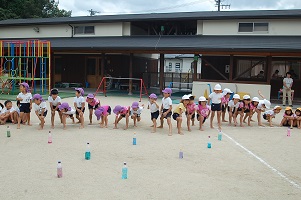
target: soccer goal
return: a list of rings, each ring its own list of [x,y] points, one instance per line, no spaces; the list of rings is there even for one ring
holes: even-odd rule
[[[129,78],[111,77],[103,77],[94,95],[96,96],[99,92],[103,92],[104,96],[107,97],[107,90],[111,88],[111,87],[115,87],[115,89],[119,89],[120,90],[124,89],[128,89],[129,93],[129,95],[132,95],[132,91],[133,89],[137,91],[138,89],[140,92],[140,98],[139,102],[141,102],[142,96],[145,95],[147,96],[148,94],[147,90],[144,83],[143,79],[139,78]],[[113,84],[113,80],[117,80],[117,82]],[[124,80],[129,80],[125,82]]]

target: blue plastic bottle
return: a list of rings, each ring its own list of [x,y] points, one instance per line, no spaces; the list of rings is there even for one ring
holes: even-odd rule
[[[211,148],[211,143],[210,136],[208,136],[208,139],[207,148]]]
[[[90,160],[90,157],[91,155],[89,143],[87,143],[86,151],[85,154],[85,158],[86,160]]]
[[[136,133],[134,133],[133,140],[133,145],[136,145]]]
[[[183,150],[181,148],[179,154],[179,159],[183,159]]]
[[[128,170],[126,162],[125,161],[122,169],[122,179],[127,179],[127,176]]]
[[[219,129],[218,136],[218,140],[221,141],[222,139],[222,133]]]

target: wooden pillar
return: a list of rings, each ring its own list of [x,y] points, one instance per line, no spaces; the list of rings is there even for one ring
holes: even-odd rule
[[[129,62],[129,78],[132,78],[133,78],[133,71],[132,73],[133,69],[133,53],[130,53],[130,55],[129,59],[130,57]],[[132,80],[130,79],[129,82],[129,91],[128,95],[132,95]]]
[[[194,69],[193,72],[193,81],[196,81],[197,79],[197,70],[198,58],[198,54],[195,54],[194,56],[193,69]]]
[[[160,68],[159,72],[160,70],[159,78],[160,92],[161,94],[161,92],[164,88],[163,89],[164,85],[164,82],[163,84],[164,80],[164,54],[161,53],[160,56]]]
[[[267,56],[267,67],[265,71],[266,71],[267,80],[266,78],[267,81],[267,84],[270,84],[271,79],[272,67],[272,57],[271,56]]]
[[[233,80],[234,66],[234,56],[232,55],[230,55],[230,59],[229,70],[229,81],[232,82]]]

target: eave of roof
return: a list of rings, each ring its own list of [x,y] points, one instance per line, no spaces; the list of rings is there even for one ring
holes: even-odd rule
[[[229,51],[236,52],[240,51],[245,52],[301,52],[301,36],[122,36],[118,37],[93,37],[53,38],[43,38],[43,40],[49,40],[51,43],[52,50],[75,50],[82,51],[80,50],[99,51],[113,51],[117,52],[126,51],[148,51],[154,53],[160,53],[160,51],[178,51],[178,53],[187,53],[203,51]]]
[[[0,21],[0,27],[7,26],[21,26],[33,24],[35,25],[60,24],[71,24],[94,23],[119,22],[149,21],[184,20],[218,20],[241,19],[301,19],[301,9],[295,9],[293,10],[259,10],[237,11],[219,11],[221,12],[213,11],[191,12],[163,13],[137,14],[108,15],[91,16],[73,17],[47,18],[18,19],[14,19],[4,20]]]

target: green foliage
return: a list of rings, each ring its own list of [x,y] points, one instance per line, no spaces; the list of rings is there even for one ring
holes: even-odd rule
[[[24,19],[29,18],[42,18],[63,17],[70,17],[71,15],[71,11],[67,11],[63,9],[59,9],[58,7],[58,3],[57,3],[53,0],[0,0],[0,20],[11,19],[16,19],[20,18]]]

